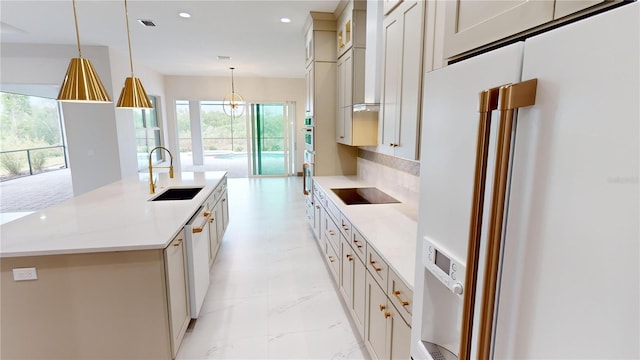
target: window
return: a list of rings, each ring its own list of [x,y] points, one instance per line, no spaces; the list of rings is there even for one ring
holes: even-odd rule
[[[65,145],[63,141],[60,108],[56,100],[47,98],[2,92],[0,94],[0,179],[4,180],[58,169],[67,168]]]
[[[148,109],[134,109],[133,113],[136,132],[136,137],[138,160],[138,166],[139,170],[144,170],[148,168],[148,154],[155,146],[162,146],[162,136],[160,127],[157,116],[157,96],[149,96],[149,97],[154,108]],[[163,151],[155,151],[154,156],[153,163],[156,164],[163,161]]]
[[[180,159],[183,166],[193,166],[192,142],[190,112],[188,100],[177,100],[175,104],[176,118],[178,131]]]
[[[222,152],[227,153],[246,153],[247,146],[246,133],[246,120],[244,115],[232,117],[223,112],[223,101],[200,101],[200,109],[203,144],[205,155],[218,153]]]

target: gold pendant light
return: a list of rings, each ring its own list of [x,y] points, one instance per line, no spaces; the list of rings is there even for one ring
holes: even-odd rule
[[[232,93],[224,97],[223,104],[223,110],[226,115],[231,116],[240,116],[244,113],[245,105],[245,101],[241,95],[235,92],[234,81],[233,75],[234,67],[230,67],[231,72],[232,88]]]
[[[127,77],[126,79],[118,101],[116,107],[121,108],[154,108],[142,85],[140,79],[134,76],[132,56],[130,35],[128,13],[127,0],[124,0],[125,13],[127,32],[128,44],[130,63],[131,77]]]
[[[79,57],[71,59],[64,79],[58,95],[57,100],[61,101],[78,102],[112,102],[92,64],[88,59],[82,58],[75,0],[72,0],[73,6],[75,26],[78,50]]]

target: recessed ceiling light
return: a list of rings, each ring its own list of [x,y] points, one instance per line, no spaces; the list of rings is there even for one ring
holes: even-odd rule
[[[229,56],[224,56],[221,55],[217,56],[217,59],[220,60],[229,60],[232,58]]]
[[[284,17],[279,20],[283,23],[290,23],[291,21],[291,19],[289,18]]]
[[[191,16],[191,14],[186,12],[180,12],[179,15],[180,17],[185,18],[190,18]]]

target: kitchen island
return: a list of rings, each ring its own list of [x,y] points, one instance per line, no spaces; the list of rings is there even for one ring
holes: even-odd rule
[[[50,358],[169,359],[174,358],[189,320],[183,227],[206,202],[217,187],[226,181],[226,172],[182,172],[173,179],[160,173],[155,194],[149,194],[148,174],[116,182],[77,197],[56,206],[39,211],[1,226],[0,253],[1,268],[0,309],[0,358]],[[204,187],[192,200],[150,201],[169,187]],[[21,278],[31,279],[35,275],[37,279],[16,281]]]

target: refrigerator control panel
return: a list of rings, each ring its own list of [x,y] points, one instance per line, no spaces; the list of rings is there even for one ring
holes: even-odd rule
[[[464,287],[465,267],[462,262],[456,259],[442,246],[438,245],[431,239],[425,236],[424,239],[423,262],[425,267],[444,285],[455,294],[461,297],[464,292]]]

